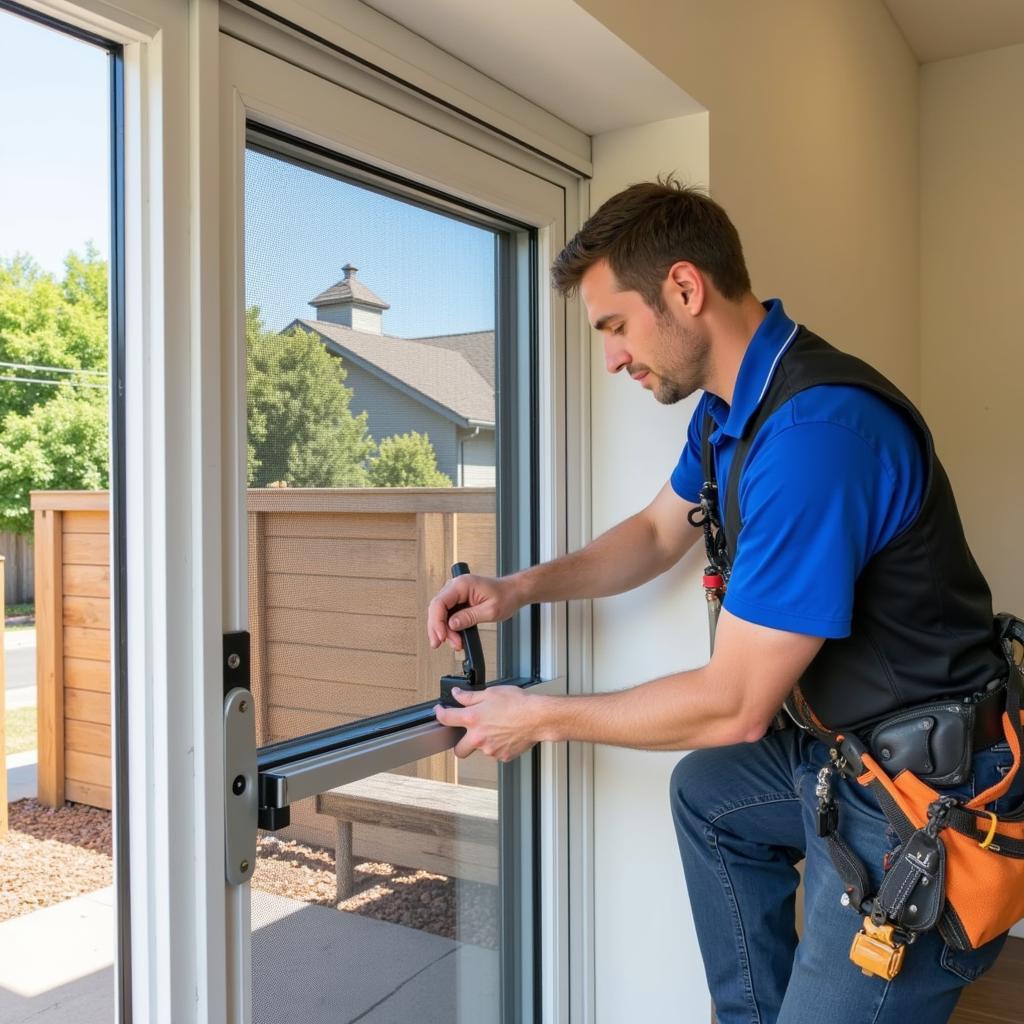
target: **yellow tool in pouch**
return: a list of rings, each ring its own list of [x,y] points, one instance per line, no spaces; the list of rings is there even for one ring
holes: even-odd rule
[[[855,935],[850,952],[850,958],[861,970],[866,975],[879,977],[887,981],[893,980],[902,968],[906,949],[906,943],[898,943],[893,939],[894,925],[875,925],[868,915],[864,920],[863,928]]]

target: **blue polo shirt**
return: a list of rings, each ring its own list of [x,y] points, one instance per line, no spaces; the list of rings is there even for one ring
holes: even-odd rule
[[[871,391],[851,386],[821,385],[804,390],[780,406],[764,423],[749,451],[738,494],[743,532],[723,606],[741,619],[773,628],[828,638],[840,638],[850,634],[855,581],[872,556],[911,524],[921,507],[926,479],[924,440],[903,412]],[[765,302],[767,314],[753,336],[740,367],[731,406],[715,395],[704,393],[690,421],[686,445],[670,478],[674,491],[686,501],[697,504],[703,480],[701,465],[701,428],[706,411],[716,424],[711,436],[723,518],[726,484],[737,442],[767,390],[779,362],[798,330],[778,299]]]

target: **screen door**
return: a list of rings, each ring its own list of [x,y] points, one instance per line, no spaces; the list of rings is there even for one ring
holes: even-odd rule
[[[463,672],[462,657],[426,643],[426,606],[459,562],[487,576],[530,564],[537,556],[538,348],[542,332],[539,265],[563,234],[561,189],[325,77],[225,37],[222,49],[223,96],[237,129],[224,148],[224,181],[237,217],[230,237],[234,339],[225,379],[235,480],[226,532],[236,583],[229,616],[250,634],[252,706],[258,750],[260,823],[244,939],[251,957],[251,989],[242,999],[253,1021],[510,1021],[532,1016],[535,759],[501,766],[480,754],[459,762],[449,750],[456,736],[434,722],[441,676]],[[487,684],[529,685],[539,679],[540,619],[528,608],[507,624],[480,627]]]

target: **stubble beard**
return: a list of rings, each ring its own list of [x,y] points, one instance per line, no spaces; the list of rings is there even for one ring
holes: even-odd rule
[[[658,318],[664,373],[657,373],[657,385],[651,390],[659,404],[671,405],[683,400],[704,387],[707,379],[710,357],[710,341],[701,334],[666,316]]]

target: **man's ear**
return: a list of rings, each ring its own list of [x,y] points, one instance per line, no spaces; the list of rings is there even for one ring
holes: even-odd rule
[[[678,261],[669,268],[663,287],[663,297],[671,309],[674,305],[679,312],[683,312],[695,317],[700,314],[706,299],[706,286],[703,275],[699,269],[688,261]]]

